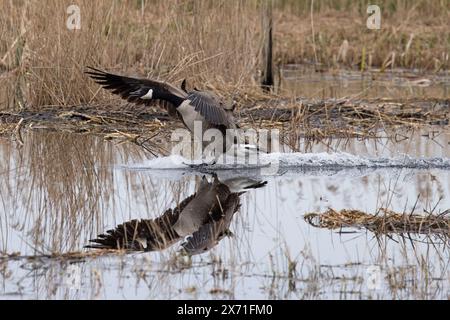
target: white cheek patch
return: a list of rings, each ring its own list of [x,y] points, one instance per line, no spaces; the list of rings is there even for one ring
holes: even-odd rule
[[[139,98],[143,99],[152,99],[153,93],[153,89],[150,89],[147,94],[146,94],[143,96]]]

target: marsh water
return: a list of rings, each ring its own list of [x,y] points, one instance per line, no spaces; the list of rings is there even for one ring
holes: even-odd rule
[[[102,255],[80,259],[44,257],[45,254],[82,251],[88,240],[124,221],[137,218],[154,218],[193,192],[201,174],[193,172],[167,174],[167,170],[141,169],[142,164],[151,163],[152,159],[137,147],[125,144],[119,145],[89,136],[37,131],[26,134],[21,148],[15,141],[1,140],[0,221],[2,253],[17,254],[17,258],[1,259],[1,298],[219,298],[436,298],[447,299],[449,292],[448,248],[445,244],[378,237],[361,230],[344,233],[314,228],[302,219],[307,212],[322,212],[330,207],[336,210],[350,208],[372,213],[381,207],[401,212],[445,211],[450,207],[450,170],[443,168],[430,169],[400,168],[343,168],[338,170],[289,172],[263,177],[268,183],[265,188],[250,191],[242,197],[242,208],[236,215],[231,227],[234,236],[223,240],[212,251],[187,259],[176,259],[177,245],[162,252]],[[408,154],[412,157],[450,158],[448,132],[432,130],[413,134],[402,142],[393,143],[390,139],[332,141],[330,145],[318,144],[305,151],[318,153],[329,152],[388,158]],[[374,271],[380,272],[380,281],[374,289],[368,282]]]
[[[281,82],[281,88],[285,89],[289,92],[294,94],[311,98],[341,98],[343,97],[403,99],[412,98],[440,98],[445,99],[450,96],[450,75],[447,71],[436,74],[425,74],[417,70],[394,69],[384,70],[374,70],[362,72],[351,70],[339,69],[333,72],[316,70],[321,66],[307,65],[297,65],[286,65],[280,70]]]
[[[40,130],[25,131],[22,137],[23,143],[6,137],[0,139],[0,299],[7,299],[261,299],[366,299],[448,299],[450,295],[449,243],[422,236],[375,235],[363,229],[350,228],[331,230],[313,227],[304,220],[304,214],[332,209],[357,209],[374,215],[382,207],[401,213],[438,214],[450,209],[450,133],[447,127],[435,126],[412,131],[380,132],[375,139],[330,139],[314,142],[301,139],[298,143],[300,154],[280,156],[286,165],[270,175],[258,175],[258,179],[267,181],[266,187],[248,191],[241,198],[241,208],[234,218],[230,228],[234,236],[224,238],[211,250],[191,258],[179,256],[177,244],[164,251],[125,253],[90,254],[97,251],[82,248],[93,238],[127,220],[155,218],[195,191],[204,173],[192,170],[169,169],[167,157],[158,159],[133,144],[111,142],[95,136]],[[415,93],[448,96],[448,83],[444,81],[425,93]],[[255,175],[253,170],[219,171],[219,177]],[[303,87],[302,78],[284,75],[290,86]],[[352,93],[352,89],[345,92],[329,92],[324,95],[340,96]],[[318,83],[327,88],[326,79]]]

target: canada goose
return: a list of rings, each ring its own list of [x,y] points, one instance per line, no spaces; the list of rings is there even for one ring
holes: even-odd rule
[[[196,121],[200,121],[202,130],[197,137],[203,140],[203,133],[209,129],[217,129],[227,139],[222,139],[221,152],[225,152],[229,147],[235,143],[236,139],[232,134],[226,135],[226,129],[237,129],[233,114],[234,106],[227,106],[218,96],[211,92],[197,90],[187,91],[186,86],[186,80],[184,80],[180,88],[174,86],[169,83],[148,79],[128,77],[106,72],[92,67],[86,67],[90,70],[85,72],[97,83],[114,94],[120,95],[123,99],[136,104],[144,104],[149,105],[151,100],[161,100],[167,103],[165,106],[169,114],[173,116],[178,116],[189,130],[194,134],[194,125]]]
[[[119,225],[115,229],[109,230],[105,234],[101,234],[95,239],[90,240],[93,244],[87,245],[86,248],[107,249],[122,249],[136,251],[147,251],[162,250],[185,238],[181,246],[184,253],[191,255],[202,253],[212,248],[224,237],[230,233],[229,228],[233,217],[240,207],[240,197],[246,190],[259,188],[266,185],[267,181],[258,181],[242,177],[237,184],[235,178],[220,182],[216,175],[211,183],[204,176],[196,193],[186,198],[176,208],[166,210],[161,216],[155,219],[132,220]]]

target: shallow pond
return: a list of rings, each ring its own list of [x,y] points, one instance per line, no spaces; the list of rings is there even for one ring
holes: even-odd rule
[[[281,86],[283,90],[293,94],[310,98],[318,98],[320,99],[331,98],[353,97],[358,98],[391,98],[395,99],[406,98],[438,98],[445,99],[450,96],[450,74],[447,72],[425,74],[421,71],[401,69],[388,69],[383,71],[374,69],[363,72],[352,70],[318,71],[314,65],[287,65],[280,68]]]
[[[0,295],[2,299],[18,298],[57,299],[103,298],[112,299],[250,298],[254,299],[399,298],[448,299],[450,294],[449,251],[448,244],[413,235],[411,239],[397,237],[375,236],[370,232],[351,228],[342,232],[316,228],[308,224],[303,218],[306,213],[324,211],[328,209],[356,209],[373,214],[381,207],[400,212],[442,212],[450,208],[450,142],[450,133],[442,129],[429,129],[422,131],[369,140],[339,139],[313,143],[300,140],[300,152],[322,154],[314,159],[306,154],[297,157],[310,163],[327,160],[326,169],[316,166],[286,166],[274,174],[258,177],[269,182],[264,188],[249,191],[241,197],[242,208],[234,217],[230,228],[234,236],[225,238],[212,250],[190,258],[178,257],[178,244],[161,252],[98,255],[80,258],[60,257],[61,253],[94,251],[82,248],[89,240],[125,221],[137,218],[154,218],[194,192],[202,176],[200,172],[155,167],[155,161],[136,146],[105,141],[91,136],[41,131],[31,131],[23,135],[24,146],[7,139],[0,139],[0,251],[11,256],[0,258]],[[382,158],[384,164],[406,162],[408,167],[383,165],[371,161]],[[340,161],[352,155],[365,166]],[[245,170],[241,172],[219,172],[219,176],[250,174]],[[421,158],[429,159],[428,166],[419,166]],[[55,258],[45,256],[54,253]]]

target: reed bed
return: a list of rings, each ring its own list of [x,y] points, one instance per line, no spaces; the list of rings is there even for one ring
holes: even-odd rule
[[[26,1],[5,0],[0,3],[0,109],[7,110],[39,109],[46,105],[57,108],[96,103],[109,108],[123,108],[118,99],[101,90],[83,74],[86,65],[93,65],[117,72],[164,79],[176,83],[187,77],[190,85],[213,90],[224,96],[260,96],[261,53],[264,34],[261,30],[261,0],[237,1],[126,0],[76,1],[80,9],[81,30],[70,30],[66,27],[67,9],[73,2],[68,0]],[[375,66],[384,70],[397,67],[417,68],[435,71],[449,70],[449,0],[438,0],[430,3],[422,1],[386,0],[380,4],[382,11],[382,29],[377,31],[368,30],[365,25],[367,1],[341,1],[274,1],[274,58],[276,66],[296,62],[311,62],[320,67],[349,67],[363,70]]]
[[[319,68],[328,67],[340,68],[345,67],[357,68],[361,71],[375,67],[385,70],[398,67],[416,69],[425,69],[435,71],[448,70],[450,63],[449,57],[450,47],[448,23],[450,19],[450,0],[424,1],[388,0],[373,2],[380,7],[381,15],[381,30],[370,30],[366,28],[368,1],[361,0],[351,1],[341,0],[333,1],[329,0],[303,1],[284,0],[280,2],[284,10],[277,11],[275,34],[275,39],[285,39],[278,43],[277,57],[281,63],[294,63],[311,62],[320,63]]]
[[[361,229],[367,230],[377,235],[398,235],[402,236],[419,235],[433,236],[439,238],[445,243],[450,242],[450,210],[446,210],[440,213],[426,213],[422,215],[410,213],[397,213],[387,209],[381,209],[379,213],[375,215],[366,213],[358,210],[345,209],[338,211],[330,208],[325,213],[309,213],[304,216],[305,221],[315,227],[333,230],[340,230],[348,228]]]
[[[79,1],[81,30],[70,30],[65,26],[68,15],[66,10],[72,1],[49,0],[43,3],[39,1],[2,1],[0,5],[2,18],[0,28],[2,35],[0,56],[4,56],[4,73],[2,78],[14,88],[7,94],[6,105],[18,108],[39,108],[44,105],[67,106],[101,101],[105,104],[118,104],[108,95],[99,91],[97,86],[82,73],[87,65],[100,66],[109,70],[159,78],[176,83],[186,77],[192,86],[199,83],[205,86],[216,83],[231,83],[236,87],[246,86],[250,81],[257,60],[259,47],[258,20],[254,15],[257,10],[257,1],[240,2],[236,1],[201,2],[183,1]]]

